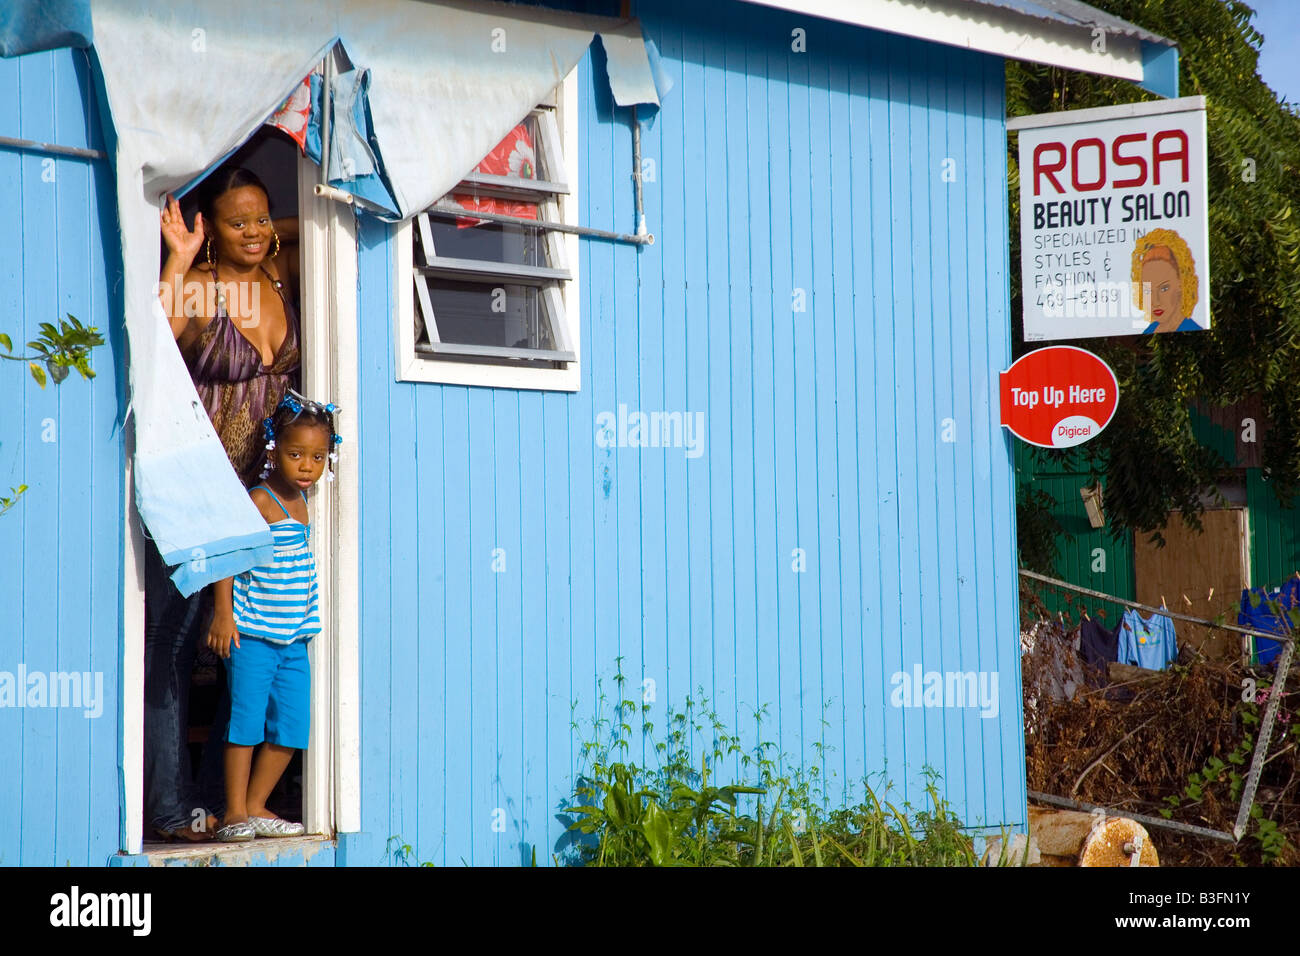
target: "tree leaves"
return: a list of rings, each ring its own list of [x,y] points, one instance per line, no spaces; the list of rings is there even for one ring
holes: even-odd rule
[[[1129,530],[1148,534],[1163,526],[1173,510],[1198,527],[1206,490],[1216,491],[1230,464],[1195,440],[1190,409],[1196,400],[1217,407],[1260,395],[1270,427],[1262,435],[1261,458],[1276,495],[1286,503],[1300,487],[1300,337],[1300,130],[1300,113],[1278,99],[1256,74],[1261,36],[1250,24],[1252,10],[1239,0],[1093,0],[1097,7],[1179,42],[1181,92],[1206,95],[1212,330],[1203,333],[1079,340],[1075,343],[1100,355],[1117,373],[1121,397],[1115,418],[1095,440],[1059,456],[1081,471],[1105,478],[1108,526],[1118,536]],[[1124,81],[1008,60],[1006,85],[1008,116],[1118,104],[1155,98]],[[1019,256],[1019,182],[1013,133],[1009,151],[1012,256]],[[1023,341],[1018,270],[1012,270],[1012,314],[1016,356],[1030,350]]]
[[[33,378],[42,389],[46,386],[47,374],[57,386],[67,378],[71,369],[76,369],[84,379],[95,378],[95,373],[88,363],[91,349],[105,343],[96,327],[85,327],[69,313],[66,321],[60,321],[58,328],[47,322],[39,324],[41,336],[25,344],[34,354],[12,355],[12,341],[8,335],[0,334],[0,344],[8,354],[0,357],[18,361],[26,361]]]
[[[96,373],[89,367],[89,354],[93,348],[103,344],[103,338],[95,327],[85,327],[69,313],[66,321],[61,321],[57,329],[50,323],[40,323],[41,336],[26,345],[34,354],[14,356],[12,340],[7,334],[0,333],[0,347],[6,352],[0,358],[27,362],[29,371],[36,383],[44,390],[48,375],[57,386],[68,377],[71,368],[76,368],[83,378],[92,379]],[[27,488],[26,483],[11,489],[11,496],[0,498],[0,516],[14,507]]]

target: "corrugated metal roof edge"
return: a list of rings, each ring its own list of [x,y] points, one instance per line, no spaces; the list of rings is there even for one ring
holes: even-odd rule
[[[1176,42],[1079,0],[960,0],[973,5],[999,8],[1050,23],[1097,27],[1119,35],[1128,36],[1151,43],[1172,47],[1177,46]],[[1032,12],[1031,7],[1042,9],[1055,16]]]
[[[1144,42],[1176,48],[1176,41],[1148,31],[1136,25],[1077,0],[1038,0],[1032,3],[1013,0],[955,0],[975,8],[987,8],[1015,14],[1025,19],[1060,26],[1072,26],[1084,29],[1099,27],[1119,35],[1131,37]],[[808,5],[800,0],[744,0],[749,2],[797,13],[810,13]],[[1048,10],[1047,14],[1033,13],[1025,7],[1035,6]],[[1074,13],[1067,13],[1063,8],[1068,6]]]

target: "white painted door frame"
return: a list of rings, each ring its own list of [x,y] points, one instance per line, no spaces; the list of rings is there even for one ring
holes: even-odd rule
[[[357,442],[357,250],[355,213],[351,207],[314,195],[319,166],[303,157],[299,164],[300,282],[303,393],[316,400],[331,401],[341,407],[335,422],[344,440],[338,447],[335,483],[320,482],[311,502],[313,543],[321,589],[323,633],[310,644],[312,675],[312,735],[304,766],[304,821],[310,833],[353,832],[360,830],[359,728],[359,620]]]

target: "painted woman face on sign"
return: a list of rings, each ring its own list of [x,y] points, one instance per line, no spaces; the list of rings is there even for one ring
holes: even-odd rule
[[[1149,318],[1157,323],[1156,332],[1168,331],[1170,322],[1176,327],[1181,321],[1182,288],[1177,266],[1165,247],[1157,247],[1142,265],[1141,278],[1144,288],[1149,284],[1150,290],[1147,313]],[[1167,257],[1159,256],[1162,251]]]
[[[1134,299],[1144,311],[1149,322],[1144,334],[1201,329],[1201,325],[1190,318],[1198,301],[1198,281],[1192,256],[1187,244],[1176,231],[1158,228],[1137,239],[1133,253]]]

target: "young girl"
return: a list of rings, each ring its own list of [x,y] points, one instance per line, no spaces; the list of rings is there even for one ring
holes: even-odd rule
[[[274,535],[274,560],[216,584],[215,610],[207,645],[226,660],[232,704],[225,754],[227,809],[216,839],[228,842],[303,834],[304,826],[273,816],[264,805],[297,749],[306,749],[309,735],[310,681],[306,643],[321,630],[314,560],[308,545],[310,533],[305,493],[338,457],[333,447],[341,441],[334,427],[335,406],[315,403],[290,390],[263,425],[267,444],[263,482],[249,492]],[[263,744],[254,761],[253,747]]]

